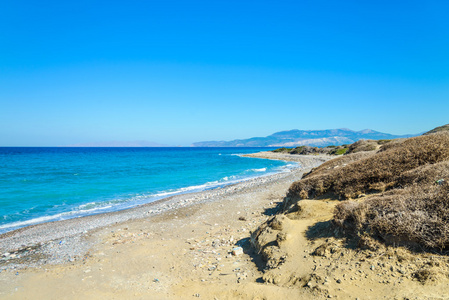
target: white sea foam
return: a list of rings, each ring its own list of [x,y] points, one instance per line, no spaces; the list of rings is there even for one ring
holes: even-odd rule
[[[0,225],[0,233],[6,232],[12,230],[27,226],[48,222],[64,220],[80,217],[111,211],[112,208],[114,208],[114,205],[104,205],[107,203],[93,203],[84,204],[80,205],[76,208],[70,211],[60,213],[53,215],[37,217],[29,220],[20,221],[6,224]],[[94,207],[87,209],[83,209],[84,207],[88,207],[89,205]],[[96,204],[99,206],[94,206]]]
[[[52,221],[61,220],[63,217],[68,216],[73,214],[73,212],[65,212],[63,213],[62,213],[50,216],[44,216],[28,220],[15,222],[2,225],[0,225],[0,232],[3,232],[4,229],[13,229],[31,225]]]
[[[161,191],[156,193],[148,194],[134,195],[127,197],[116,199],[112,199],[108,201],[101,201],[85,203],[72,208],[68,211],[48,216],[42,216],[27,220],[0,225],[0,233],[31,225],[47,222],[62,220],[115,211],[121,210],[156,201],[165,198],[176,195],[202,191],[212,189],[250,180],[256,177],[260,177],[282,172],[290,172],[291,169],[299,167],[295,164],[289,164],[275,168],[267,172],[267,168],[261,168],[249,169],[237,175],[225,176],[221,179],[216,181],[207,182],[203,184],[184,187],[172,190]],[[238,156],[242,154],[230,154]],[[54,206],[58,207],[59,205]]]

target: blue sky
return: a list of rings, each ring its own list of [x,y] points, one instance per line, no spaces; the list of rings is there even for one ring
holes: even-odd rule
[[[394,134],[418,133],[449,123],[449,1],[231,1],[81,1],[17,1],[2,1],[0,8],[0,146],[52,146],[99,142],[144,140],[173,145],[189,145],[193,142],[208,140],[228,140],[268,135],[280,130],[348,128],[358,131],[367,128]]]

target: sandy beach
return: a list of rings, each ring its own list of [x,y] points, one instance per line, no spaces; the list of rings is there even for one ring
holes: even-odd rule
[[[449,265],[446,257],[428,254],[411,254],[404,249],[386,248],[381,251],[355,249],[342,238],[330,233],[327,225],[332,216],[336,200],[326,199],[301,201],[300,215],[293,217],[274,216],[292,182],[300,179],[302,175],[331,157],[325,156],[305,156],[268,153],[250,155],[266,159],[295,160],[303,166],[290,172],[266,176],[218,189],[172,197],[158,202],[119,212],[33,226],[3,235],[0,240],[2,257],[0,261],[0,298],[5,299],[248,299],[448,299],[449,293],[446,277],[424,285],[412,277],[412,272],[421,266],[430,264],[436,268],[447,271]],[[256,231],[257,240],[250,241]]]
[[[2,257],[0,261],[0,297],[5,298],[20,299],[77,298],[84,297],[97,298],[103,295],[111,298],[140,296],[147,299],[150,293],[152,299],[164,299],[178,295],[173,288],[185,285],[185,278],[198,277],[201,283],[210,282],[211,278],[202,273],[213,267],[208,264],[215,265],[217,270],[221,268],[219,263],[227,261],[226,256],[233,260],[232,266],[247,264],[239,273],[229,269],[229,275],[220,275],[223,271],[215,272],[219,279],[226,278],[232,282],[237,280],[236,274],[253,277],[258,275],[259,270],[246,254],[236,257],[227,254],[239,243],[247,244],[249,232],[272,215],[277,203],[281,201],[292,181],[300,179],[303,173],[325,161],[329,157],[305,157],[300,160],[294,159],[303,166],[290,172],[266,176],[222,188],[191,194],[179,195],[146,205],[123,211],[31,226],[1,235],[0,243]],[[268,158],[285,160],[286,158],[274,155]],[[136,262],[135,267],[131,267],[130,261]],[[96,283],[94,277],[101,281]],[[90,287],[82,286],[84,282]]]

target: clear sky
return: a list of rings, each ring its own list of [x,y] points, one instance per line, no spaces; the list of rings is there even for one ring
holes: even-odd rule
[[[144,140],[173,145],[189,145],[193,142],[208,140],[228,140],[268,135],[280,130],[349,128],[355,130],[369,129],[395,134],[420,133],[449,122],[449,1],[337,1],[333,0],[257,1],[234,0],[182,1],[163,0],[107,1],[84,0],[70,1],[27,1],[15,0],[0,2],[0,146],[53,146],[95,142]]]

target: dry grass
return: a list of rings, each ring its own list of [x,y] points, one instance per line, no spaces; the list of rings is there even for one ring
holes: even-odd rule
[[[309,146],[305,145],[294,148],[285,148],[285,147],[272,150],[272,152],[279,153],[285,153],[303,155],[319,154],[338,155],[348,154],[361,152],[378,150],[381,146],[390,142],[392,140],[360,140],[350,145],[328,146],[322,148]]]
[[[440,126],[433,129],[423,134],[426,135],[438,132],[445,131],[449,131],[449,124],[445,124],[447,125]]]
[[[405,172],[398,178],[396,185],[399,188],[407,186],[414,185],[433,184],[442,179],[449,180],[449,161],[444,161],[435,164],[425,165],[419,167]]]
[[[293,183],[284,202],[284,210],[292,209],[299,199],[318,197],[325,194],[335,196],[341,199],[353,199],[362,194],[374,194],[366,198],[344,201],[337,206],[334,217],[334,224],[359,236],[373,236],[388,244],[405,244],[418,247],[444,249],[449,248],[449,132],[439,132],[433,134],[407,139],[397,140],[384,144],[378,151],[362,152],[343,156],[328,162],[315,169],[300,181]]]
[[[293,198],[298,198],[300,193],[305,194],[306,192],[309,198],[314,198],[324,194],[330,192],[342,199],[354,198],[362,194],[378,192],[382,192],[396,186],[399,182],[404,183],[405,177],[401,178],[405,172],[410,171],[422,166],[443,162],[449,160],[449,133],[437,133],[388,143],[382,146],[380,150],[374,154],[364,154],[364,156],[350,157],[359,153],[347,155],[331,162],[324,164],[314,172],[310,174],[302,180],[297,182],[293,183],[289,190],[288,197]]]
[[[371,151],[379,149],[380,145],[377,140],[360,140],[350,145],[348,150],[347,154],[360,152],[365,151]]]
[[[396,190],[373,197],[361,202],[345,201],[337,205],[334,217],[334,224],[359,235],[367,233],[389,244],[416,246],[431,248],[446,249],[449,245],[449,185],[445,183],[441,185],[434,184],[416,185],[400,190]]]

